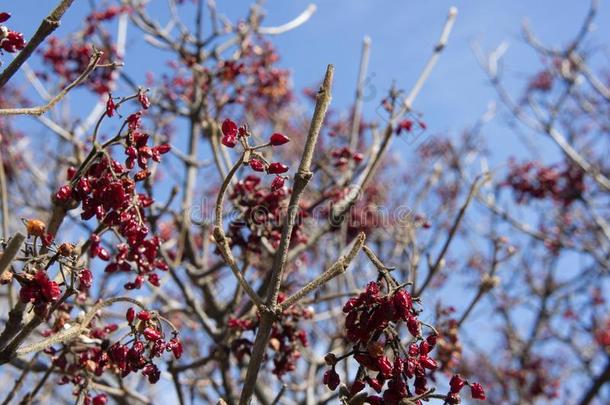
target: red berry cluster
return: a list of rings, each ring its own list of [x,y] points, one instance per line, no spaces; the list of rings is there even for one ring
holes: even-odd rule
[[[397,404],[406,399],[425,394],[428,390],[428,379],[438,367],[437,362],[430,355],[437,342],[437,336],[435,332],[424,338],[422,334],[422,325],[418,318],[419,312],[413,304],[417,301],[402,287],[393,282],[389,286],[386,294],[381,291],[381,282],[371,282],[359,296],[349,299],[342,309],[347,315],[345,323],[347,340],[353,343],[353,351],[338,359],[333,353],[326,356],[326,362],[331,368],[324,373],[324,383],[332,390],[336,389],[340,382],[340,378],[335,368],[338,361],[353,356],[359,366],[359,371],[349,391],[352,397],[367,387],[382,395],[366,395],[366,402],[373,404]],[[403,346],[399,334],[403,324],[413,337],[412,341],[407,347]]]
[[[109,357],[120,373],[122,378],[133,372],[141,370],[143,375],[147,376],[150,383],[157,383],[160,377],[160,372],[157,366],[153,362],[154,359],[161,356],[164,351],[172,352],[176,359],[180,358],[183,352],[183,346],[175,331],[171,340],[165,341],[161,326],[158,320],[148,311],[141,311],[137,313],[132,307],[126,313],[126,318],[131,328],[134,339],[129,344],[122,344],[117,342],[108,349]]]
[[[119,7],[113,6],[105,10],[94,12],[85,19],[85,27],[69,40],[61,40],[52,36],[47,42],[47,46],[42,52],[43,60],[52,67],[53,72],[61,77],[67,82],[72,82],[86,69],[95,50],[101,50],[103,54],[99,62],[101,64],[109,64],[120,61],[122,55],[118,55],[109,33],[104,30],[102,22],[110,21],[119,14],[128,11],[128,7]],[[109,66],[103,69],[95,69],[88,77],[86,84],[91,90],[101,95],[110,91],[113,81],[114,68]],[[101,43],[95,40],[97,38],[101,38]]]
[[[0,52],[5,51],[11,53],[13,53],[23,49],[26,44],[22,33],[17,32],[11,30],[2,24],[11,18],[11,14],[6,12],[0,12]]]
[[[124,344],[119,341],[111,344],[111,334],[118,330],[118,326],[114,324],[109,324],[103,327],[96,327],[92,324],[86,340],[87,345],[74,341],[68,344],[61,350],[50,348],[45,352],[53,356],[53,365],[64,374],[58,384],[73,384],[75,388],[73,394],[78,395],[83,389],[88,389],[87,384],[90,376],[100,377],[105,372],[115,373],[122,379],[131,373],[141,371],[142,375],[146,376],[150,383],[156,383],[160,377],[160,370],[153,362],[165,352],[172,352],[176,359],[180,358],[183,352],[182,344],[175,331],[169,340],[165,341],[161,326],[158,319],[150,311],[141,311],[136,314],[135,309],[129,308],[126,315],[131,331],[127,336],[132,338]],[[105,399],[99,395],[93,397],[87,392],[88,399],[94,404]],[[63,322],[56,323],[53,331],[57,332],[62,328]],[[69,312],[68,308],[65,313]]]
[[[250,134],[245,124],[238,128],[237,123],[227,118],[222,124],[221,128],[223,135],[221,142],[224,146],[231,148],[235,147],[240,138],[245,148],[250,148],[246,139]],[[288,167],[280,162],[275,162],[269,163],[261,156],[254,152],[254,156],[244,163],[248,164],[254,171],[261,172],[265,171],[269,174],[274,174],[279,175],[288,171]],[[288,143],[291,139],[280,133],[275,133],[270,136],[268,143],[252,149],[258,149],[269,146],[280,146]]]
[[[273,361],[274,367],[272,371],[278,378],[296,369],[296,362],[301,356],[300,347],[308,347],[308,340],[305,331],[299,327],[301,320],[310,320],[313,314],[311,310],[300,305],[293,305],[282,313],[280,320],[273,325],[269,343],[269,348],[273,353]],[[258,320],[232,318],[228,321],[228,325],[237,335],[231,343],[231,350],[238,360],[243,360],[244,355],[250,354],[253,343],[250,339],[242,337],[244,331],[255,331],[258,327]],[[283,302],[286,298],[286,294],[280,293],[278,297],[278,303]]]
[[[44,50],[42,55],[45,62],[51,66],[55,74],[63,78],[66,83],[74,81],[87,67],[94,52],[94,47],[88,42],[81,42],[77,40],[70,42],[63,41],[55,37],[48,39],[48,47]],[[102,69],[96,69],[90,74],[86,83],[91,90],[101,95],[109,91],[112,80],[113,69],[109,67]],[[105,64],[109,64],[117,60],[118,56],[109,49],[104,49],[104,55],[100,58],[100,63]]]
[[[276,65],[279,58],[270,44],[254,37],[251,41],[246,41],[244,47],[240,50],[241,56],[239,62],[230,59],[226,60],[219,55],[220,60],[209,58],[215,62],[198,67],[202,75],[200,87],[201,92],[209,97],[212,104],[220,102],[224,105],[240,105],[244,111],[248,111],[248,116],[256,120],[269,120],[279,111],[286,108],[292,99],[292,94],[289,83],[289,70],[279,69]],[[195,93],[191,67],[197,63],[197,55],[184,48],[180,63],[174,61],[169,62],[169,66],[173,71],[173,75],[165,75],[160,79],[161,83],[159,91],[164,102],[176,106],[181,103],[189,104],[194,101]]]
[[[504,184],[512,188],[516,195],[518,203],[522,203],[528,199],[544,199],[549,197],[565,206],[571,205],[570,204],[581,197],[585,190],[584,176],[584,172],[573,165],[567,165],[562,169],[555,166],[545,166],[535,161],[531,161],[520,164],[510,161],[510,170]]]
[[[357,164],[358,164],[363,160],[364,156],[360,153],[354,151],[346,146],[344,147],[331,150],[331,156],[333,159],[333,165],[338,168],[342,168],[347,166],[350,160]]]
[[[237,74],[232,81],[235,93],[232,99],[242,104],[249,115],[258,120],[268,120],[276,113],[286,107],[294,99],[290,86],[290,71],[276,67],[279,57],[271,43],[257,38],[258,43],[254,42],[249,43],[243,50],[240,67]]]
[[[21,283],[21,288],[19,295],[21,302],[26,303],[32,303],[35,313],[44,318],[48,312],[50,304],[58,302],[62,294],[59,284],[48,277],[46,271],[38,269],[34,274],[22,273],[14,277]]]
[[[127,117],[128,133],[124,140],[125,153],[127,157],[124,165],[110,157],[108,153],[102,153],[78,174],[74,168],[68,169],[68,179],[70,183],[61,187],[55,196],[58,201],[66,203],[72,199],[82,203],[82,219],[87,220],[95,216],[102,227],[114,229],[126,242],[117,245],[114,260],[105,268],[106,272],[124,271],[130,272],[134,263],[137,275],[133,282],[126,283],[124,288],[131,289],[140,288],[146,276],[152,285],[159,286],[159,278],[154,269],[167,270],[166,262],[158,258],[160,240],[155,236],[149,238],[149,228],[145,221],[145,208],[153,204],[153,199],[146,194],[136,192],[137,183],[147,178],[151,173],[148,165],[151,159],[158,162],[161,154],[167,153],[171,148],[167,144],[151,147],[147,146],[149,136],[141,131],[140,112]],[[89,250],[92,257],[97,257],[108,262],[111,256],[107,249],[103,247],[100,235],[93,233],[90,238]],[[139,170],[135,174],[129,175],[137,160]]]
[[[232,245],[242,247],[254,252],[260,252],[261,244],[261,238],[265,237],[273,247],[278,247],[280,242],[284,215],[287,201],[290,196],[290,191],[283,185],[283,178],[276,177],[269,188],[262,186],[260,177],[253,175],[249,175],[237,183],[229,197],[237,208],[241,211],[240,218],[230,223],[228,232]],[[306,210],[301,209],[298,214],[298,218],[293,229],[291,244],[305,243],[307,239],[302,230],[302,219],[307,216]]]
[[[477,383],[470,384],[465,380],[458,374],[452,376],[449,383],[450,387],[450,391],[447,395],[445,399],[447,404],[461,404],[461,399],[459,394],[465,385],[470,385],[471,397],[474,399],[483,400],[487,399],[483,388],[481,384]]]

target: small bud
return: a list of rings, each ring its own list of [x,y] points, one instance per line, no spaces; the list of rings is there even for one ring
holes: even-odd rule
[[[143,310],[138,313],[137,318],[142,321],[149,321],[151,318],[151,316],[150,312],[146,311]]]
[[[250,159],[249,164],[251,168],[255,171],[259,172],[263,172],[264,170],[264,164],[260,160],[253,158],[254,159]]]
[[[159,331],[154,328],[150,327],[148,327],[144,329],[143,334],[147,340],[151,341],[155,341],[159,339],[160,339],[161,335]]]
[[[336,354],[335,356],[333,353],[329,353],[325,355],[324,359],[326,364],[330,366],[334,367],[337,362]]]
[[[284,187],[284,182],[285,182],[284,178],[280,176],[276,176],[273,180],[271,184],[271,190],[275,192],[276,191]]]
[[[466,382],[462,379],[460,375],[456,374],[457,375],[453,375],[449,383],[450,385],[451,393],[459,393],[464,386]]]
[[[233,121],[229,119],[225,119],[222,124],[221,127],[222,132],[225,137],[234,138],[237,136],[238,129],[237,124]]]
[[[106,105],[106,114],[108,117],[112,117],[113,116],[116,109],[116,106],[112,98],[112,96],[109,92],[108,97],[108,99]]]
[[[130,322],[130,324],[134,321],[135,315],[135,311],[133,308],[129,308],[126,313],[126,318],[129,324]]]
[[[274,162],[269,165],[268,169],[268,173],[273,174],[280,174],[284,173],[288,171],[288,167],[285,165],[279,162]]]
[[[237,143],[237,138],[234,136],[230,136],[226,135],[221,139],[221,143],[225,146],[231,148],[235,147]]]
[[[140,91],[138,95],[138,99],[140,103],[144,109],[148,109],[150,106],[150,102],[145,92],[141,91]]]
[[[279,146],[287,143],[291,140],[290,139],[284,135],[280,133],[275,133],[271,135],[269,143],[273,146]]]
[[[134,177],[134,179],[136,182],[141,181],[147,178],[151,174],[150,170],[146,169],[138,172]]]
[[[324,374],[323,379],[323,383],[328,386],[329,389],[334,391],[338,386],[340,383],[340,378],[333,366],[333,368],[329,370],[327,370]]]

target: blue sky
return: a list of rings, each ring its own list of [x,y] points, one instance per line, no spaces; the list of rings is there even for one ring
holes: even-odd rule
[[[476,0],[451,2],[443,0],[425,2],[409,0],[322,0],[316,3],[317,11],[308,23],[284,35],[271,38],[282,56],[282,65],[292,70],[295,87],[299,89],[315,84],[321,77],[327,62],[336,65],[333,106],[346,107],[353,98],[362,38],[368,34],[373,40],[368,80],[378,97],[365,105],[365,113],[374,118],[378,102],[394,80],[403,88],[411,87],[437,39],[450,6],[456,5],[460,13],[447,48],[415,105],[416,110],[423,113],[431,134],[459,131],[474,122],[486,109],[488,102],[496,98],[471,50],[471,43],[475,41],[488,51],[506,39],[511,45],[505,57],[507,66],[506,77],[509,82],[521,86],[525,77],[539,67],[536,55],[523,42],[520,36],[521,21],[527,17],[538,36],[547,43],[562,44],[575,34],[588,9],[589,1],[548,0],[526,1]],[[14,14],[9,26],[30,36],[39,22],[57,1],[23,0],[18,2],[1,2]],[[163,56],[153,58],[149,47],[141,47],[136,40],[137,31],[130,28],[126,69],[144,80],[143,72],[156,69],[153,64],[157,59],[160,67],[165,63]],[[268,0],[265,4],[267,15],[265,25],[279,25],[295,17],[312,2],[305,0]],[[500,155],[517,153],[514,139],[503,127],[503,117],[501,112],[488,132],[488,143],[499,146]],[[80,26],[88,8],[88,2],[77,1],[67,14],[56,34],[65,35]],[[247,0],[218,0],[219,11],[233,19],[244,15],[250,4]],[[602,7],[598,18],[597,32],[591,36],[593,45],[610,36],[610,15],[610,7]],[[163,15],[165,1],[153,0],[150,7],[159,9],[158,15]]]

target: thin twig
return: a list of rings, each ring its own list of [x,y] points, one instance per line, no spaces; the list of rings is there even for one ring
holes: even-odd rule
[[[293,305],[312,292],[318,289],[334,278],[342,274],[347,270],[348,266],[364,245],[365,237],[365,233],[360,233],[355,239],[351,248],[347,254],[341,257],[332,265],[318,277],[307,284],[283,302],[281,305],[283,311]]]
[[[41,106],[25,108],[16,108],[0,109],[0,116],[5,115],[34,115],[38,116],[43,114],[55,106],[69,91],[83,82],[89,75],[94,70],[98,67],[98,63],[103,54],[101,51],[96,51],[92,57],[88,65],[78,78],[68,85],[46,104]]]
[[[474,197],[477,193],[480,186],[489,179],[489,176],[484,175],[477,178],[473,183],[466,199],[462,205],[454,221],[441,250],[433,264],[431,265],[425,280],[420,288],[415,292],[414,296],[420,296],[425,289],[429,284],[437,272],[439,270],[450,245],[460,225],[466,211]]]

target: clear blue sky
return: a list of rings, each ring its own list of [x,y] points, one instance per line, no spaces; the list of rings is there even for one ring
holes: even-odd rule
[[[539,37],[552,44],[561,44],[574,35],[588,9],[589,1],[547,0],[486,0],[454,1],[439,0],[425,2],[410,0],[322,0],[316,3],[318,10],[306,25],[272,40],[280,50],[283,66],[292,70],[296,90],[315,84],[320,78],[327,63],[336,64],[336,74],[333,106],[343,107],[352,101],[363,35],[369,35],[373,41],[369,75],[370,82],[378,96],[364,107],[372,118],[380,98],[395,79],[400,87],[407,88],[413,83],[437,39],[448,9],[452,5],[457,6],[459,13],[453,34],[441,60],[416,103],[415,108],[423,113],[431,134],[459,131],[476,120],[495,97],[471,50],[471,41],[477,41],[486,49],[492,49],[506,39],[511,45],[506,57],[508,79],[516,83],[538,67],[535,54],[522,43],[519,26],[526,16]],[[25,33],[28,38],[39,22],[57,2],[49,0],[0,1],[0,8],[14,13],[9,26]],[[132,27],[125,67],[143,82],[145,70],[159,70],[165,63],[164,55],[156,55],[136,41],[137,31]],[[310,4],[310,0],[268,0],[265,5],[268,12],[265,25],[281,24],[295,17]],[[80,26],[89,6],[87,1],[77,0],[56,34],[64,35]],[[231,18],[244,16],[251,2],[245,0],[218,0],[218,9]],[[492,124],[488,141],[511,154],[517,152],[514,148],[504,148],[515,141],[499,124]],[[602,7],[598,19],[597,32],[590,36],[595,44],[610,36],[610,7]],[[166,1],[152,0],[151,6],[160,10]],[[500,125],[503,120],[501,113],[496,120]]]

